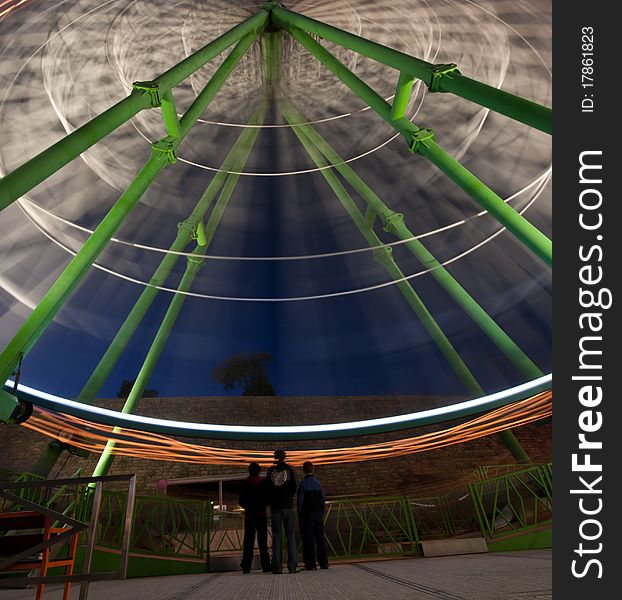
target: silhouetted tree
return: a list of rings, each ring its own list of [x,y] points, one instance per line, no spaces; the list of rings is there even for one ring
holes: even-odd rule
[[[212,379],[223,385],[226,392],[230,392],[239,384],[242,389],[242,396],[272,396],[276,395],[268,376],[268,363],[273,359],[268,353],[262,352],[256,353],[239,353],[228,358],[212,371]]]
[[[134,380],[123,380],[120,388],[117,392],[118,398],[127,398],[135,382]],[[144,398],[153,398],[158,397],[158,390],[150,389],[145,389],[141,397]]]

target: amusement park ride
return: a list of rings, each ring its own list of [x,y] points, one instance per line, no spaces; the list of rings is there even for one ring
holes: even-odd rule
[[[404,139],[404,151],[430,161],[549,268],[553,259],[550,240],[443,148],[432,129],[414,124],[405,114],[414,83],[421,80],[430,93],[456,95],[550,135],[553,126],[551,109],[463,75],[456,64],[433,64],[290,10],[274,1],[267,1],[259,11],[151,81],[136,82],[128,96],[0,179],[0,210],[7,207],[145,109],[160,109],[168,135],[152,144],[151,156],[0,354],[0,379],[7,384],[0,394],[0,421],[20,423],[32,414],[32,405],[102,424],[147,432],[220,439],[254,440],[335,438],[396,430],[470,416],[524,400],[550,390],[552,382],[414,234],[402,214],[394,211],[308,121],[280,84],[283,35],[292,37]],[[364,421],[291,427],[259,427],[161,421],[132,414],[151,376],[211,242],[269,110],[278,110],[373,252],[375,258],[392,280],[473,399],[439,409]],[[160,172],[175,167],[178,149],[217,93],[254,43],[260,47],[264,88],[251,117],[189,216],[180,224],[176,238],[74,402],[31,389],[10,380],[22,358],[27,355]],[[391,248],[377,235],[378,227],[399,240],[522,375],[524,384],[490,395],[486,394],[396,261]],[[99,409],[92,404],[178,260],[184,255],[187,260],[186,270],[154,337],[122,412]],[[396,73],[395,93],[391,104],[370,87],[322,44],[322,39],[365,57]],[[233,46],[189,108],[179,117],[173,92],[186,79]],[[518,463],[530,459],[508,428],[498,434]],[[94,475],[106,475],[116,442],[109,440]],[[344,184],[355,191],[367,206],[362,211]]]

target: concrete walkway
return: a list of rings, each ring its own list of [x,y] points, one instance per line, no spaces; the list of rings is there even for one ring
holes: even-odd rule
[[[328,570],[275,576],[254,571],[250,574],[230,573],[135,579],[123,581],[92,583],[90,589],[89,600],[251,600],[377,600],[381,599],[420,600],[551,600],[551,550],[533,550],[520,552],[470,555],[420,559],[406,559],[335,565]],[[2,600],[33,600],[36,592],[32,590],[0,590]],[[61,600],[60,586],[49,586],[44,595],[45,600]],[[78,599],[78,586],[71,593],[71,600]]]

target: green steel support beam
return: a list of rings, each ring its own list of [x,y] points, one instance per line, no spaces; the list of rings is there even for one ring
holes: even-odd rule
[[[165,138],[163,147],[162,141],[154,143],[152,155],[125,192],[121,196],[80,250],[57,279],[11,341],[0,355],[0,380],[5,381],[11,375],[21,353],[25,356],[87,272],[91,265],[103,250],[121,224],[167,162],[174,160],[174,151],[183,137],[173,142]],[[191,126],[206,108],[257,36],[257,33],[248,35],[239,42],[219,67],[205,87],[181,119],[182,136],[186,135]]]
[[[45,478],[49,478],[51,472],[56,462],[62,453],[66,448],[58,440],[53,440],[47,444],[45,449],[42,453],[40,457],[31,470],[32,472]]]
[[[529,456],[520,443],[513,432],[510,430],[505,430],[498,433],[500,439],[506,448],[512,455],[519,464],[531,464],[532,462]]]
[[[340,201],[371,247],[378,248],[374,252],[375,258],[387,271],[394,280],[402,280],[405,276],[396,263],[392,256],[391,248],[384,247],[382,242],[371,228],[365,227],[365,217],[360,211],[351,197],[332,170],[325,168],[328,164],[322,155],[306,135],[306,128],[298,125],[299,121],[296,114],[290,111],[287,103],[283,103],[283,114],[307,152],[317,166],[325,179]],[[408,281],[400,281],[396,285],[434,341],[467,390],[476,397],[485,394],[466,365],[423,302]]]
[[[412,77],[423,80],[431,91],[450,92],[550,134],[552,130],[552,112],[549,108],[461,75],[453,65],[437,65],[424,61],[305,16],[276,5],[271,8],[271,16],[274,23],[290,31],[296,28],[330,41],[386,65]]]
[[[382,242],[371,228],[368,212],[363,215],[332,170],[324,168],[332,162],[332,158],[326,157],[327,161],[314,142],[320,137],[311,126],[300,124],[302,120],[290,103],[283,99],[282,104],[283,114],[304,147],[359,229],[371,247],[378,248],[375,258],[383,265],[393,279],[397,281],[403,279],[404,275],[393,258],[391,248],[383,247]],[[429,333],[446,359],[468,391],[476,396],[483,394],[483,391],[462,359],[408,281],[399,281],[398,288]],[[507,430],[498,434],[502,442],[518,463],[527,464],[531,463],[529,456],[511,431]],[[482,312],[513,345],[511,340],[481,308]],[[339,160],[332,166],[343,162],[335,153],[333,156]],[[446,274],[459,286],[448,273]],[[472,303],[479,307],[472,298]],[[538,371],[537,366],[532,366]]]
[[[122,409],[122,413],[132,413],[139,401],[164,347],[185,300],[185,294],[175,294],[168,308],[134,384]],[[187,292],[203,263],[203,259],[188,257],[187,266],[178,288],[178,292]],[[107,474],[113,460],[112,451],[116,444],[111,438],[106,445],[93,472],[93,477]],[[202,247],[197,245],[193,252],[199,254],[205,253],[207,246]],[[115,427],[114,432],[119,433],[123,428]]]
[[[392,105],[391,106],[391,117],[393,120],[403,118],[406,116],[406,112],[410,96],[414,82],[414,78],[407,74],[400,72]]]
[[[136,115],[141,110],[159,106],[159,99],[170,90],[232,45],[247,35],[256,35],[268,22],[268,12],[261,11],[236,26],[185,59],[149,83],[150,90],[139,84],[130,95],[19,167],[0,180],[0,211],[5,208],[84,152],[89,148]]]
[[[494,217],[549,266],[552,262],[552,248],[551,241],[528,221],[507,204],[495,193],[446,152],[434,139],[433,132],[428,129],[421,129],[406,119],[392,119],[391,114],[391,106],[380,96],[309,35],[300,29],[292,28],[289,33],[325,66],[407,140],[410,150],[421,154],[430,160],[474,200]]]
[[[113,340],[95,368],[79,395],[78,400],[85,403],[92,403],[110,374],[156,296],[158,292],[157,286],[163,285],[180,256],[176,254],[167,254],[163,259],[149,281],[150,286],[146,287],[118,331]],[[258,131],[256,127],[251,127],[244,130],[225,158],[219,171],[215,174],[190,215],[180,226],[176,237],[170,248],[171,252],[182,252],[197,231],[199,245],[206,245],[207,241],[200,238],[204,235],[202,219],[228,177],[227,170],[238,170],[244,155],[245,149]],[[249,125],[257,125],[262,121],[265,107],[261,105],[249,119]]]
[[[280,81],[281,57],[281,30],[276,31],[266,30],[262,36],[262,56],[264,80],[267,86],[274,86]]]
[[[304,118],[291,104],[287,99],[283,99],[283,107],[287,111],[290,123],[296,129],[301,129],[310,141],[363,199],[367,204],[367,210],[380,217],[385,230],[402,240],[409,240],[405,245],[409,250],[461,307],[493,342],[522,373],[530,378],[541,377],[543,373],[520,348],[436,259],[419,240],[413,239],[415,234],[405,225],[403,215],[394,212],[384,202],[342,158],[311,125],[304,124]],[[366,219],[370,218],[366,211]]]
[[[177,289],[180,293],[174,295],[126,401],[121,412],[132,413],[136,407],[155,368],[172,330],[186,298],[185,292],[189,291],[196,276],[206,259],[195,257],[188,257],[186,270]],[[206,245],[196,245],[193,253],[202,255],[206,253],[231,197],[240,176],[235,174],[229,174],[217,202],[205,228]],[[116,444],[115,440],[109,439],[99,459],[92,476],[106,475],[111,467],[114,456],[112,452]],[[240,170],[246,162],[259,133],[260,128],[254,128],[247,130],[252,133],[234,169]],[[262,101],[260,109],[261,113],[258,125],[264,121],[266,104]],[[118,433],[122,429],[117,427],[114,431]]]
[[[161,102],[161,110],[164,122],[165,122],[167,132],[170,137],[177,138],[181,137],[181,132],[180,125],[174,100],[172,90],[168,90],[163,96]]]
[[[50,288],[19,330],[0,355],[0,380],[5,381],[11,374],[20,354],[26,355],[84,276],[97,256],[101,253],[110,239],[159,172],[167,162],[166,156],[155,151],[137,176],[104,218],[100,224]]]

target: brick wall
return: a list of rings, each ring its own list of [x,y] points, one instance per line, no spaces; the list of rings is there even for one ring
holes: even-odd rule
[[[405,396],[377,396],[364,398],[300,397],[263,397],[167,398],[143,399],[137,411],[142,415],[200,422],[270,425],[321,423],[386,416],[411,412],[459,401],[459,398],[445,398]],[[329,496],[406,493],[421,498],[450,490],[469,477],[477,466],[513,463],[512,457],[495,435],[467,443],[401,457],[352,464],[319,466],[317,473]],[[116,457],[110,473],[137,473],[140,492],[154,493],[157,480],[239,473],[245,473],[245,468],[213,465],[200,465],[120,457]],[[30,470],[50,439],[20,427],[0,426],[2,441],[0,445],[0,466],[17,472]],[[513,430],[534,461],[544,462],[552,459],[550,423],[536,423]],[[448,424],[393,433],[335,440],[312,440],[304,442],[279,442],[278,446],[286,449],[324,448],[342,445],[351,446],[411,436],[449,425]],[[53,476],[70,476],[82,465],[85,474],[91,474],[98,457],[83,459],[63,453],[53,472]],[[274,450],[273,442],[236,442],[217,440],[186,440],[221,447],[239,447]],[[123,400],[98,400],[98,405],[119,410]]]

